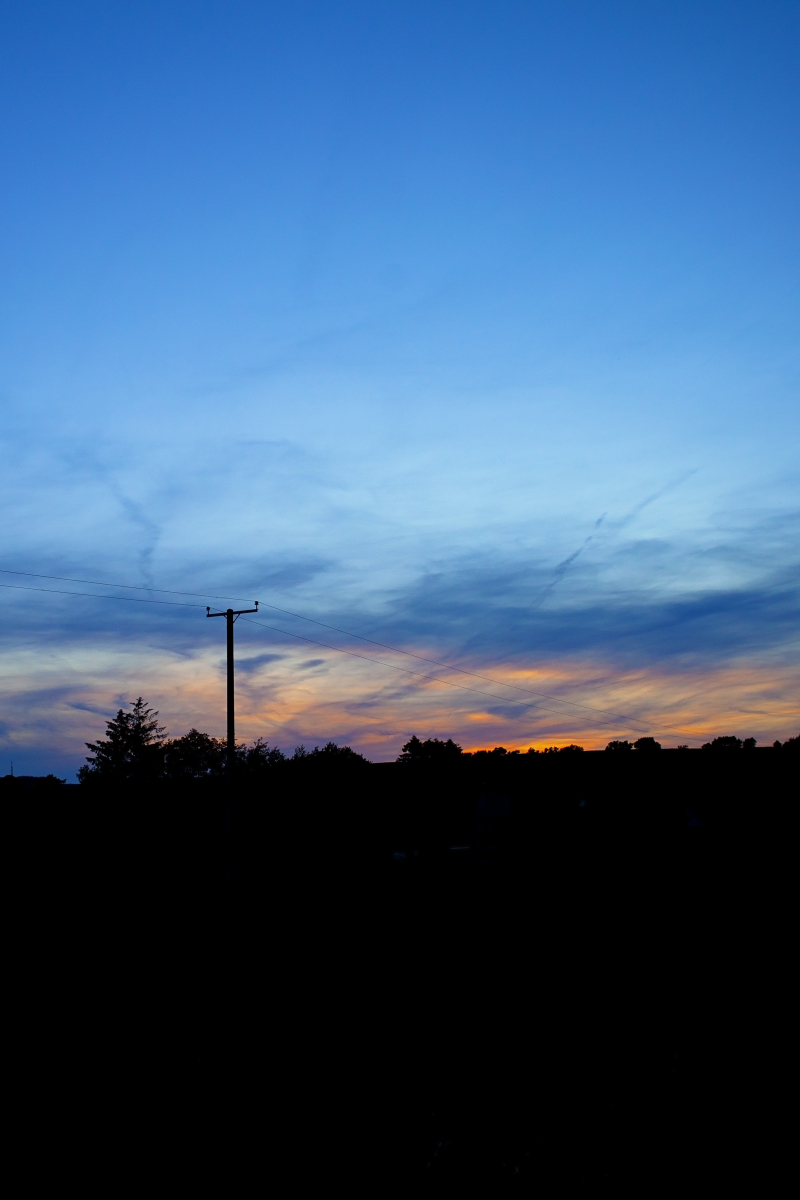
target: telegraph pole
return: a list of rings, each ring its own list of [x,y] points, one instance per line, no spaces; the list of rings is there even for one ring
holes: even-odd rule
[[[226,818],[227,850],[227,873],[230,881],[231,869],[231,833],[230,829],[231,809],[231,799],[235,761],[235,703],[234,680],[234,622],[241,614],[258,612],[258,601],[255,601],[255,608],[247,610],[233,610],[229,608],[223,612],[212,613],[207,605],[207,617],[225,617],[227,637],[227,752],[226,775]]]

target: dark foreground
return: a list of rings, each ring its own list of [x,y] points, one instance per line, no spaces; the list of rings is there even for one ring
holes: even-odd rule
[[[673,1187],[710,1190],[733,1177],[767,1179],[782,1135],[780,1109],[770,1104],[782,1069],[781,1004],[790,966],[781,934],[798,794],[796,760],[767,751],[721,755],[675,751],[644,756],[597,754],[457,764],[441,772],[400,763],[284,774],[234,799],[227,839],[224,795],[213,785],[124,790],[2,788],[5,840],[12,885],[13,986],[20,1008],[7,1027],[22,1063],[15,1107],[21,1130],[36,1130],[30,1180],[57,1162],[64,1177],[117,1189],[129,1179],[182,1188],[196,1176],[232,1192],[433,1185],[595,1194]]]

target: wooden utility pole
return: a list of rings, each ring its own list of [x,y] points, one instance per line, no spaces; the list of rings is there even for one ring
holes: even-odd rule
[[[231,812],[231,800],[235,762],[235,703],[234,680],[234,622],[241,614],[258,612],[258,601],[255,601],[255,608],[247,610],[233,610],[229,608],[223,612],[212,613],[207,605],[207,617],[225,617],[227,637],[227,751],[226,774],[226,826],[227,848],[227,873],[230,880],[231,868],[231,834],[230,830]]]

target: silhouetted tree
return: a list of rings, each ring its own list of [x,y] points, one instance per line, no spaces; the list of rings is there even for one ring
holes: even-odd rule
[[[288,761],[290,766],[298,766],[305,770],[331,769],[337,772],[342,770],[367,765],[369,761],[365,757],[348,746],[338,746],[334,741],[330,741],[321,748],[317,746],[310,752],[302,745],[296,748],[292,758]]]
[[[365,757],[348,746],[340,746],[330,741],[321,748],[317,747],[311,752],[310,757],[316,760],[332,761],[353,763],[358,762],[364,763],[369,762]]]
[[[743,745],[742,740],[734,736],[721,736],[713,739],[710,743],[706,743],[702,745],[702,750],[729,751],[736,751],[741,750]]]
[[[237,769],[240,773],[252,778],[258,778],[270,772],[286,761],[286,757],[281,750],[276,747],[270,747],[265,740],[258,738],[251,747],[237,747]]]
[[[165,731],[157,722],[158,713],[148,707],[140,696],[132,705],[129,713],[120,709],[115,718],[107,722],[107,738],[86,746],[92,753],[77,774],[82,784],[99,779],[119,782],[146,782],[157,778],[163,773]]]
[[[607,745],[605,749],[608,751],[631,751],[633,748],[630,742],[626,740],[612,740]]]
[[[193,728],[183,737],[164,742],[164,763],[167,776],[173,779],[196,779],[222,775],[225,769],[226,742],[222,739],[216,739]]]
[[[446,762],[462,756],[462,747],[451,739],[443,740],[437,738],[427,739],[423,742],[413,734],[409,741],[403,746],[402,751],[397,761],[406,762]],[[507,752],[502,748],[496,748],[504,753]]]
[[[543,754],[557,754],[566,753],[568,754],[583,753],[585,749],[581,746],[576,744],[571,744],[562,747],[554,746],[546,747],[540,752]]]
[[[634,748],[638,751],[658,751],[662,749],[661,744],[652,737],[641,737],[634,742]]]

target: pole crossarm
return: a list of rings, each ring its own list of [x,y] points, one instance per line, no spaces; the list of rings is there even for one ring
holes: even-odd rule
[[[240,615],[258,612],[258,601],[255,601],[255,608],[244,610],[233,610],[231,609],[219,612],[212,613],[210,610],[210,606],[207,606],[207,617],[237,617]]]

